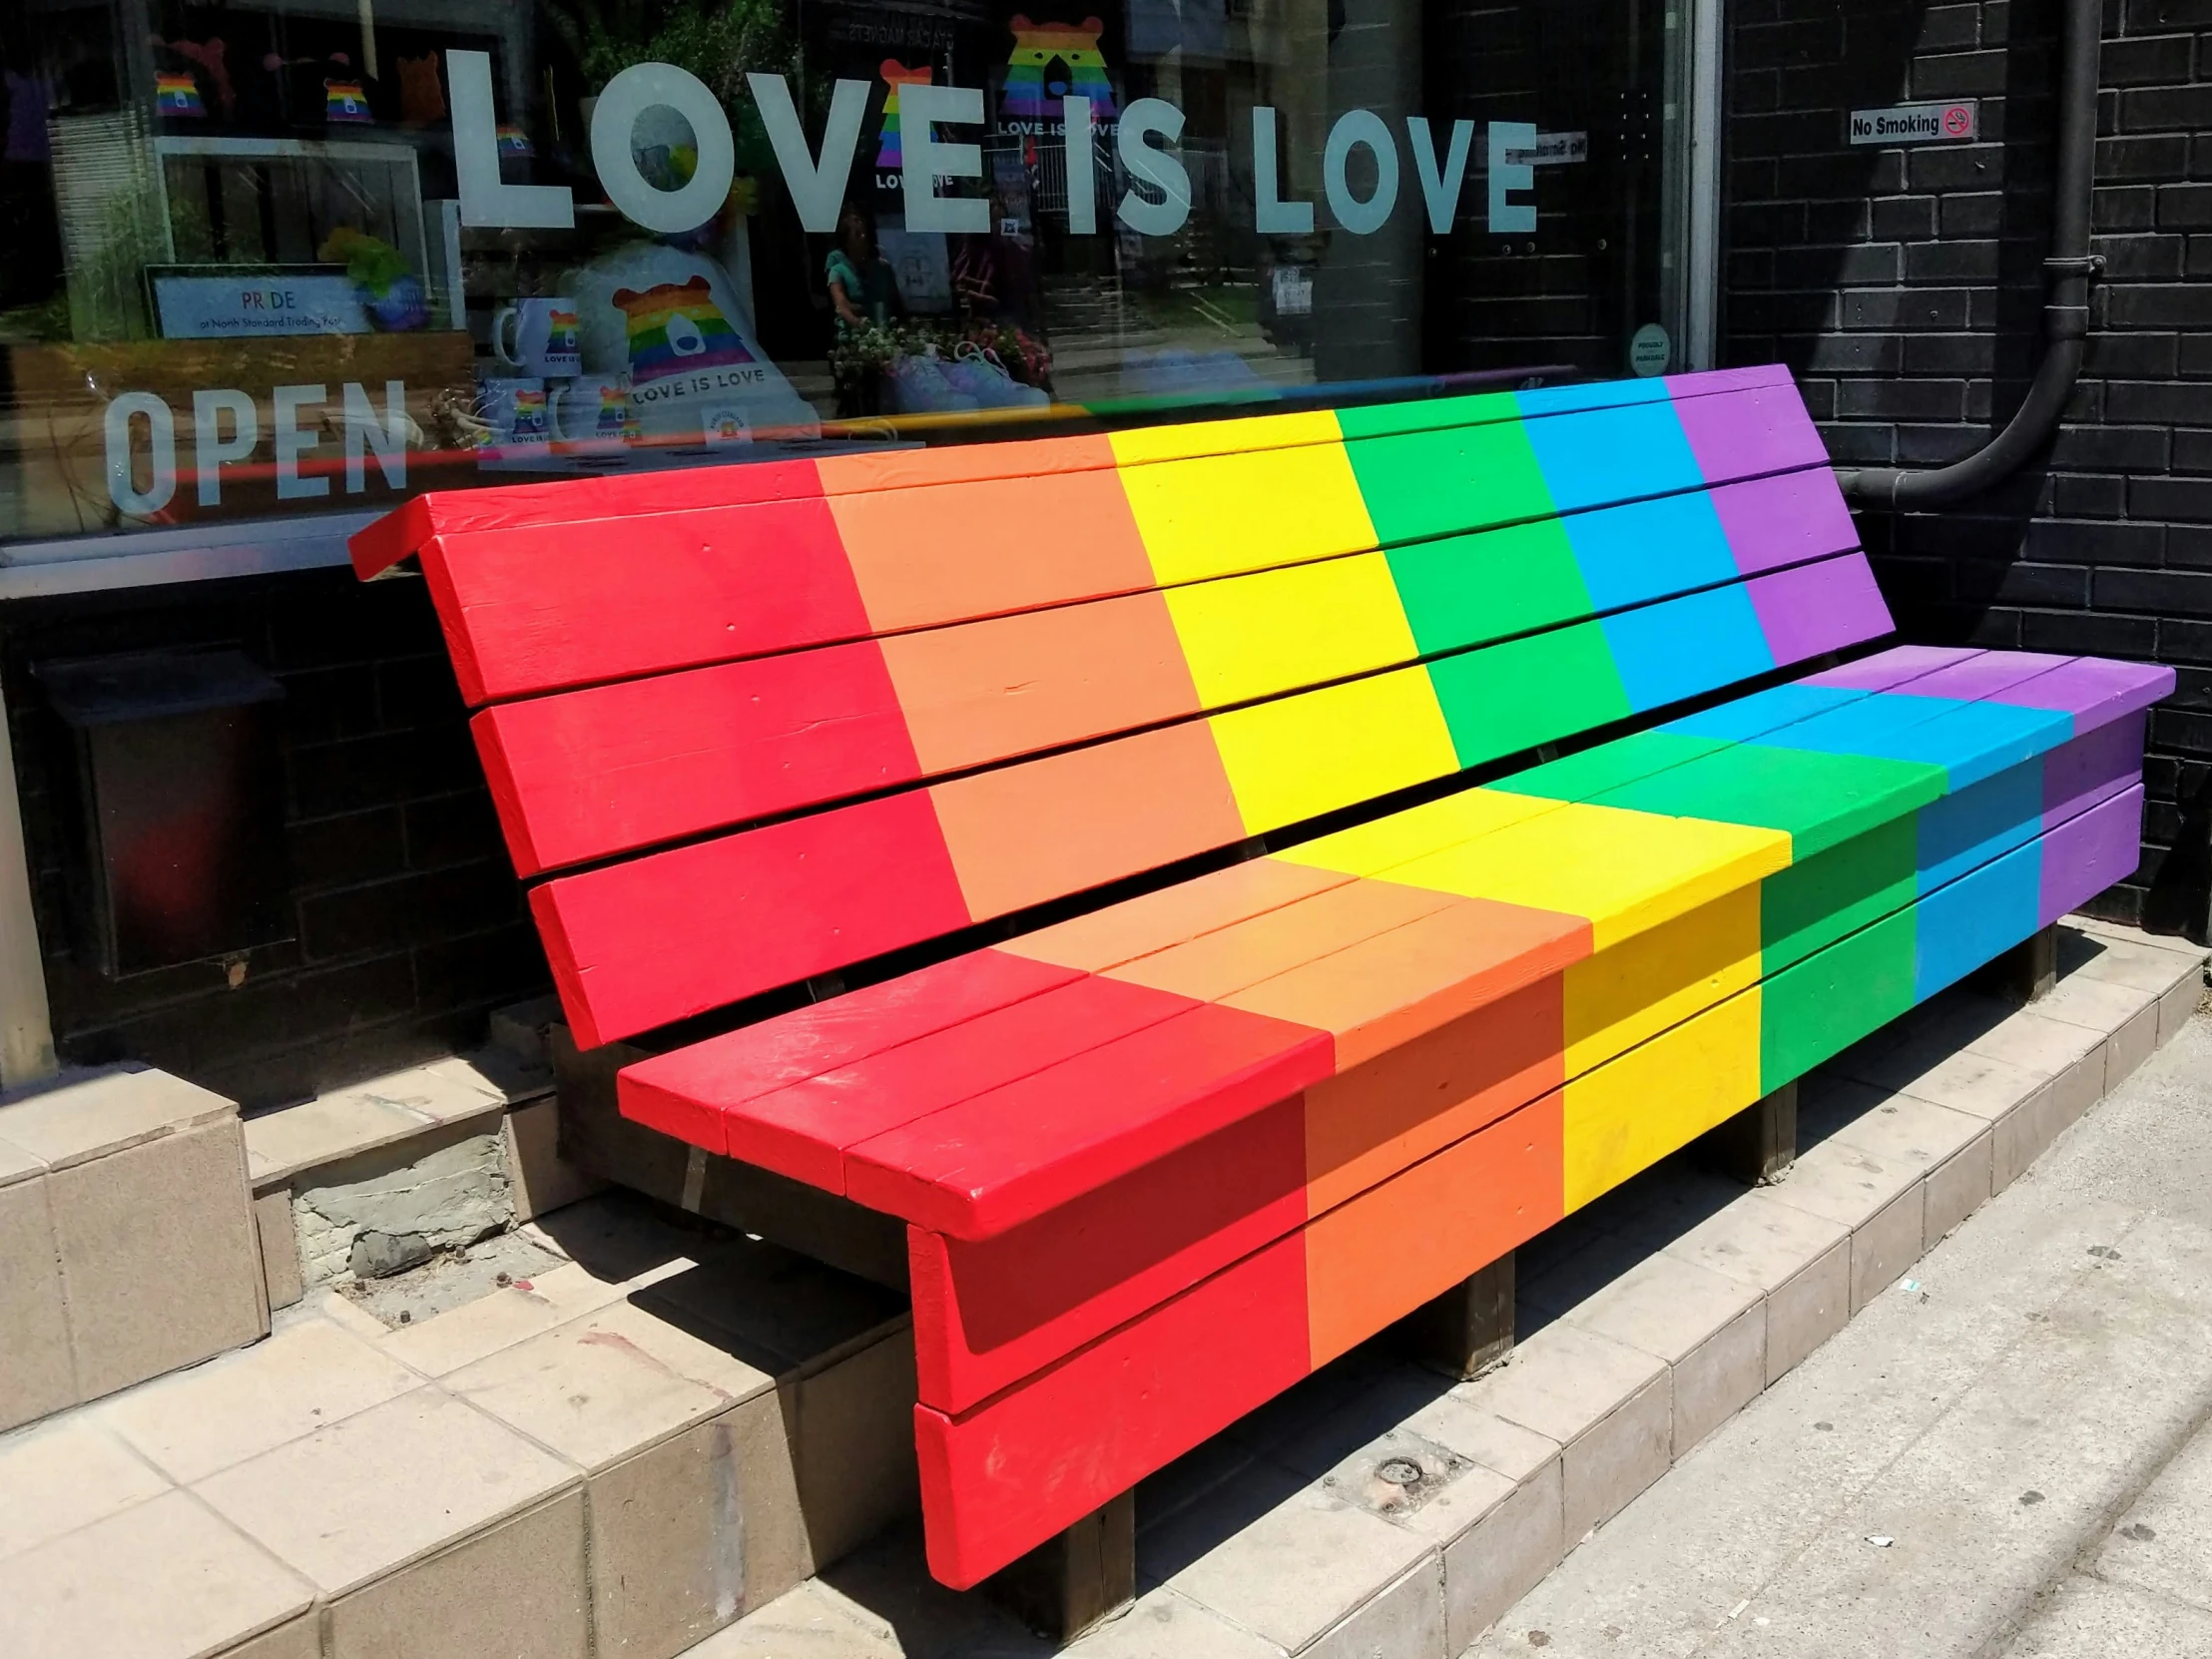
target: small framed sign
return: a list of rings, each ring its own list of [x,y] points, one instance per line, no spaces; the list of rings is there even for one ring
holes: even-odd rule
[[[201,339],[368,333],[372,329],[357,286],[341,265],[148,266],[147,273],[159,334],[168,339]]]

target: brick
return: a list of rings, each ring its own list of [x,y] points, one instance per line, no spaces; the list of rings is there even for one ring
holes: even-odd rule
[[[2106,88],[2183,82],[2190,78],[2194,41],[2188,34],[2178,34],[2155,37],[2105,40],[2099,54],[2099,81]]]
[[[2106,181],[2186,178],[2188,167],[2188,139],[2183,135],[2163,135],[2151,137],[2101,137],[2096,146],[2096,177]]]
[[[1838,415],[1843,416],[1871,416],[1895,419],[1940,420],[1957,418],[1962,405],[1964,387],[1959,381],[1871,379],[1846,381],[1838,387]]]
[[[2135,471],[2163,470],[2168,461],[2168,435],[2164,427],[2103,425],[2091,427],[2063,427],[2054,441],[2051,453],[2052,465]]]
[[[2059,513],[2082,518],[2119,518],[2126,512],[2127,480],[2114,476],[2061,474],[2053,480],[2053,509]]]
[[[1925,239],[1936,235],[1936,199],[1933,197],[1888,198],[1872,204],[1870,228],[1874,236],[1886,241],[1901,242]]]
[[[1967,296],[1963,290],[1851,290],[1840,294],[1842,327],[1849,328],[1958,329],[1967,324]]]
[[[1931,146],[1912,153],[1908,166],[1913,190],[1931,192],[1989,191],[2001,182],[2002,151],[1991,144]]]
[[[1986,50],[1961,53],[1922,56],[1913,59],[1910,72],[1910,97],[1917,99],[1938,99],[1996,95],[2005,91],[2008,56],[2002,51]]]
[[[2149,478],[2139,477],[2129,481],[2128,508],[2138,516],[2212,524],[2212,478]]]
[[[2212,574],[2171,571],[2114,570],[2099,570],[2092,586],[2097,605],[2164,615],[2212,616]]]
[[[2196,132],[2212,126],[2212,84],[2197,86],[2124,90],[2119,96],[2119,127],[2126,132],[2164,131]]]
[[[1914,374],[1925,376],[1940,375],[1959,376],[1989,373],[1994,367],[1998,344],[1995,336],[1983,334],[1917,334],[1904,338],[1905,369]]]
[[[2205,387],[2168,382],[2113,381],[2107,387],[2107,414],[2113,421],[2178,424],[2203,419],[2205,398],[2210,394]]]
[[[2092,335],[2086,346],[2085,373],[2128,378],[2172,377],[2178,369],[2178,338],[2170,333],[2117,333],[2106,330]]]
[[[1946,241],[1915,244],[1905,250],[1905,277],[1911,282],[1977,280],[1995,279],[1999,267],[1999,244],[1993,240],[1977,241]]]
[[[2151,186],[2099,187],[2092,192],[2092,230],[2102,233],[2152,230],[2157,224],[2157,191]]]

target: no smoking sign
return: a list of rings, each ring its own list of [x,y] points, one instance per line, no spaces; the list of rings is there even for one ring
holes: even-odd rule
[[[1853,146],[1870,145],[1883,146],[1971,141],[1977,136],[1977,106],[1972,100],[1948,103],[1908,105],[1849,112],[1848,139]]]

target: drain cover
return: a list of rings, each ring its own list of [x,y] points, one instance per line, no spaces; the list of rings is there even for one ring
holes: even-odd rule
[[[1423,1472],[1418,1463],[1407,1457],[1392,1457],[1382,1461],[1376,1471],[1378,1478],[1392,1485],[1408,1487],[1418,1484],[1423,1477]]]

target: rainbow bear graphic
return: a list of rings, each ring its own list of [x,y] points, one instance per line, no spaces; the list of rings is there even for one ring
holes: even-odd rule
[[[630,369],[633,386],[697,370],[755,362],[738,333],[716,305],[706,276],[697,275],[683,283],[662,283],[642,292],[624,287],[612,294],[614,304],[626,313]]]
[[[374,121],[364,89],[358,81],[325,80],[325,121],[332,124],[366,124]]]
[[[205,119],[206,111],[194,77],[186,72],[159,71],[156,78],[156,111],[161,117]]]
[[[1086,17],[1080,26],[1063,23],[1034,23],[1018,13],[1007,24],[1014,37],[1001,104],[1001,116],[1013,119],[1044,120],[1062,117],[1062,97],[1071,94],[1091,100],[1093,120],[1111,118],[1117,111],[1098,41],[1105,25],[1096,17]],[[1058,75],[1051,73],[1055,64],[1063,67]]]
[[[934,72],[929,66],[910,70],[895,60],[886,59],[879,65],[879,72],[889,88],[884,107],[879,148],[875,166],[880,171],[898,171],[902,164],[899,103],[901,86],[909,84],[930,84]]]

